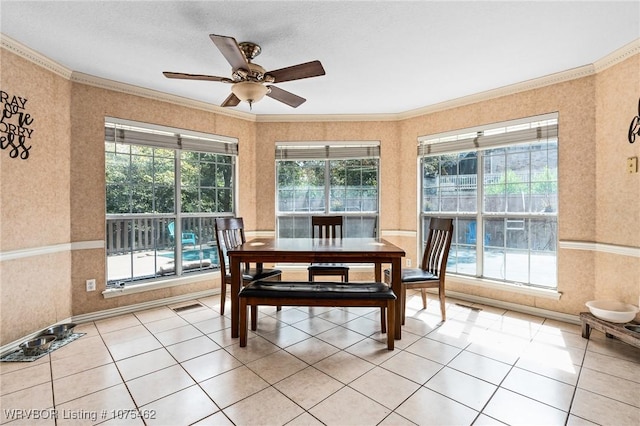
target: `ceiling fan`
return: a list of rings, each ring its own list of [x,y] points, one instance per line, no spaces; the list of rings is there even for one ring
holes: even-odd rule
[[[232,93],[225,99],[221,106],[226,107],[235,107],[242,101],[248,102],[251,110],[253,103],[260,101],[265,95],[295,108],[307,100],[271,84],[325,75],[325,71],[321,63],[317,60],[267,72],[263,67],[251,61],[261,53],[261,47],[253,42],[245,42],[237,43],[234,37],[210,34],[211,39],[232,67],[232,74],[230,78],[206,75],[171,72],[162,72],[166,78],[214,81],[232,84],[231,89]]]

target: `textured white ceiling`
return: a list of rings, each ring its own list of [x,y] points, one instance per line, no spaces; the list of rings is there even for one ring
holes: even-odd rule
[[[268,97],[253,106],[253,114],[353,114],[400,113],[590,64],[640,37],[640,1],[383,1],[22,1],[2,0],[0,4],[1,32],[74,71],[218,105],[229,95],[230,85],[215,82],[172,80],[163,77],[162,70],[230,77],[231,68],[207,35],[211,33],[235,37],[237,41],[252,41],[262,45],[262,54],[253,60],[268,70],[276,69],[318,59],[327,71],[325,76],[283,83],[278,86],[305,98],[307,102],[295,110]],[[234,109],[249,112],[248,105],[242,103]]]

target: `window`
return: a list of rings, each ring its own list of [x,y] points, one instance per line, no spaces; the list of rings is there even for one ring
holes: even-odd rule
[[[276,194],[277,233],[279,237],[292,238],[311,237],[311,215],[334,215],[339,214],[344,216],[344,237],[377,237],[378,210],[379,142],[329,143],[310,143],[277,143],[276,149],[277,195]]]
[[[214,217],[234,214],[235,159],[237,152],[237,141],[228,138],[113,119],[108,119],[105,124],[106,219],[107,287],[119,287],[165,276],[181,276],[185,274],[210,271],[219,267],[214,227]]]
[[[464,275],[545,288],[557,288],[557,271],[556,262],[557,240],[558,161],[557,114],[548,115],[452,133],[419,138],[418,146],[421,172],[421,208],[422,236],[427,234],[430,217],[454,217],[454,233],[447,271]]]

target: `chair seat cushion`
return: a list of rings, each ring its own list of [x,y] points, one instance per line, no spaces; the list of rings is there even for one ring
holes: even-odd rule
[[[328,269],[335,270],[339,270],[348,271],[350,267],[346,265],[341,263],[313,263],[307,268],[310,270],[324,270]]]
[[[439,277],[431,273],[420,268],[403,268],[401,282],[411,282],[434,281],[438,281]],[[386,276],[390,276],[391,271],[387,268],[384,272]]]
[[[254,281],[268,278],[283,274],[281,270],[273,269],[263,269],[260,271],[254,268],[252,268],[243,271],[243,281]],[[226,277],[229,281],[231,279],[231,275],[226,273]]]
[[[383,283],[357,283],[313,282],[256,281],[242,288],[240,292],[240,297],[304,298],[327,299],[365,299],[369,298],[376,299],[395,299],[396,297],[390,287]]]

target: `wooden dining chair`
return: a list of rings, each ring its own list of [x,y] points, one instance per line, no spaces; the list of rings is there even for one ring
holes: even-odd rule
[[[427,306],[426,291],[427,288],[438,288],[438,293],[439,297],[442,321],[446,321],[445,290],[445,274],[447,261],[453,234],[453,219],[433,218],[430,221],[428,237],[420,268],[402,268],[402,292],[400,296],[402,308],[402,324],[405,324],[406,306],[406,290],[420,288],[424,310]],[[391,271],[387,269],[385,272],[385,283],[391,283]]]
[[[241,217],[234,218],[228,217],[215,219],[215,230],[217,239],[221,276],[221,291],[220,314],[223,315],[225,310],[226,290],[227,285],[231,284],[231,274],[229,269],[227,251],[240,245],[246,241],[245,236],[243,220]],[[281,280],[282,271],[277,269],[262,269],[250,268],[249,263],[245,263],[243,273],[243,286],[257,280]],[[237,297],[237,295],[232,296]]]
[[[312,238],[317,239],[343,239],[343,216],[312,216],[311,220],[312,230]],[[349,267],[341,263],[312,263],[308,268],[308,277],[309,281],[314,281],[315,276],[340,276],[342,282],[349,282]]]

